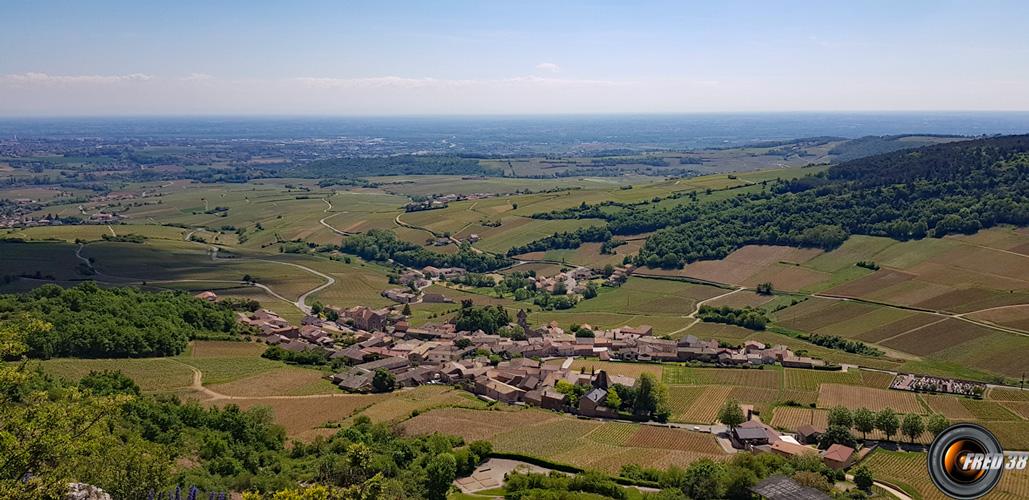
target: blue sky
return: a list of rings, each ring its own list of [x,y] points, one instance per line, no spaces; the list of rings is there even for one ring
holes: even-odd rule
[[[420,2],[268,1],[4,1],[0,6],[0,115],[117,114],[314,114],[327,115],[849,110],[1029,110],[1029,2],[862,1],[844,2],[698,2],[424,1]]]

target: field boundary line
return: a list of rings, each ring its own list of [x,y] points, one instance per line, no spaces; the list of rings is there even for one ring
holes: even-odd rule
[[[880,340],[875,343],[877,344],[898,338],[909,333],[929,327],[943,322],[951,318],[943,318],[936,321],[922,325],[900,333]]]

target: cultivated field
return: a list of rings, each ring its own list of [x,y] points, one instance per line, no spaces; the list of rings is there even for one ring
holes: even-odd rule
[[[482,409],[486,407],[486,403],[467,392],[445,386],[420,386],[412,389],[395,392],[388,398],[383,399],[362,410],[357,414],[367,416],[375,422],[395,422],[411,418],[418,413],[437,408],[461,408]]]
[[[664,382],[671,384],[700,385],[732,385],[773,389],[779,389],[782,385],[782,370],[772,368],[768,369],[735,369],[695,368],[669,365],[664,368]]]
[[[916,498],[923,498],[927,500],[944,499],[948,498],[934,486],[929,478],[926,466],[926,453],[896,452],[880,449],[872,453],[862,462],[871,469],[875,478],[896,486]],[[1003,474],[1000,482],[987,498],[1016,499],[1029,497],[1029,475],[1014,473]]]
[[[435,432],[462,436],[465,440],[488,439],[498,451],[522,453],[590,469],[615,472],[624,464],[636,463],[646,466],[665,467],[672,464],[685,465],[697,459],[706,457],[720,459],[726,456],[712,436],[683,430],[650,427],[631,424],[588,421],[539,410],[489,411],[461,409],[440,409],[423,413],[403,423],[404,431],[411,434],[427,434]]]
[[[833,384],[860,385],[864,384],[860,371],[852,370],[846,372],[838,371],[829,371],[802,369],[795,369],[787,368],[782,371],[784,371],[784,387],[788,389],[808,391],[817,391],[821,384]]]
[[[704,386],[703,392],[696,396],[690,405],[678,405],[684,409],[679,415],[673,412],[672,420],[681,422],[692,423],[710,424],[716,421],[718,411],[729,398],[732,393],[733,388],[729,386]],[[673,392],[670,389],[670,398]],[[676,403],[671,403],[675,407]]]
[[[922,413],[923,411],[914,394],[909,392],[870,388],[850,385],[824,384],[819,387],[817,406],[823,408],[831,408],[837,406],[842,406],[854,409],[863,407],[874,411],[878,411],[885,408],[890,408],[899,413]]]
[[[827,410],[797,407],[784,407],[775,408],[774,416],[769,424],[774,427],[791,431],[795,431],[800,427],[806,425],[810,425],[817,428],[826,428],[828,425],[828,414]]]
[[[821,250],[804,249],[776,246],[752,245],[744,247],[717,261],[700,261],[689,264],[682,270],[669,272],[665,274],[679,275],[706,280],[752,287],[764,282],[771,282],[777,290],[799,290],[828,279],[828,274],[796,265],[807,261],[820,254]]]
[[[359,410],[392,396],[388,395],[363,395],[338,393],[332,395],[305,397],[281,398],[244,398],[224,400],[211,400],[202,402],[206,405],[236,405],[244,409],[260,406],[270,408],[276,422],[284,427],[289,436],[305,438],[320,434],[317,430],[328,428],[328,432],[336,431],[329,424],[342,422]]]
[[[987,394],[987,399],[1002,401],[1029,401],[1029,390],[1024,390],[1009,388],[990,388]]]
[[[240,342],[228,341],[196,341],[190,343],[187,352],[188,356],[196,358],[207,358],[212,357],[216,358],[233,357],[257,357],[266,350],[267,346],[261,343]]]
[[[920,397],[924,400],[933,412],[941,414],[949,419],[968,420],[976,418],[976,415],[967,408],[959,398],[953,396],[935,395],[921,395]]]

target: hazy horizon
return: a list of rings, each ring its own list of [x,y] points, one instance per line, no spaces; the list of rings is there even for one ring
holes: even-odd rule
[[[502,155],[579,153],[605,149],[670,150],[736,146],[809,137],[831,137],[856,138],[868,136],[929,134],[971,136],[1029,133],[1029,112],[986,112],[790,113],[768,112],[762,113],[618,114],[536,115],[359,117],[259,116],[44,117],[0,118],[0,140],[33,138],[154,139],[246,139],[272,141],[344,141],[358,146],[354,154],[430,153],[443,154],[497,154]]]
[[[107,0],[92,2],[48,0],[0,4],[0,15],[7,21],[0,37],[6,55],[0,61],[0,117],[179,116],[460,116],[813,112],[938,112],[1029,111],[1029,65],[1029,35],[1020,24],[1029,14],[1026,2],[869,1],[852,3],[731,1],[717,4],[669,2],[479,2],[458,0],[337,3],[324,0],[289,2],[243,1],[205,2],[190,0],[168,4]]]

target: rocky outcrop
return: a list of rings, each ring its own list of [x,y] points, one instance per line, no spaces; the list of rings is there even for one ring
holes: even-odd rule
[[[98,487],[84,483],[70,483],[68,493],[65,497],[65,500],[112,500],[111,496]]]

